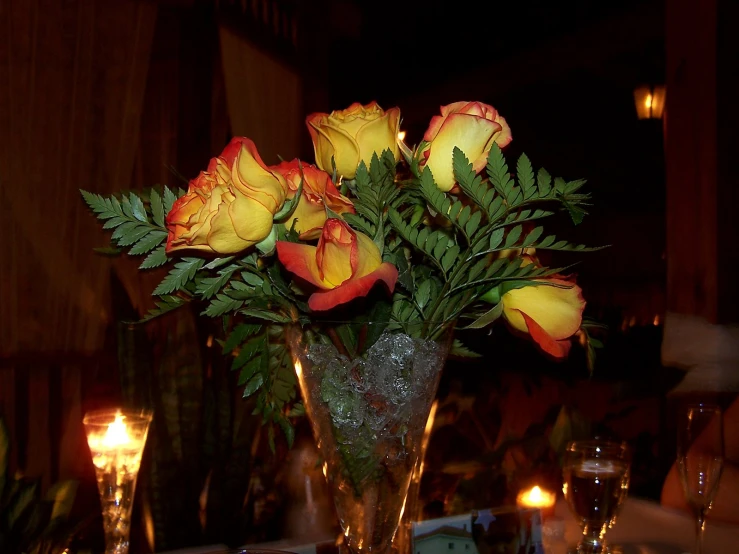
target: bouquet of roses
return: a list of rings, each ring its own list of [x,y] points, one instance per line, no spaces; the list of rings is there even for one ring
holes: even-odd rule
[[[365,349],[383,333],[402,332],[421,339],[436,339],[447,326],[481,328],[502,317],[515,332],[529,335],[544,352],[559,358],[567,355],[571,337],[580,331],[584,303],[579,287],[559,269],[542,266],[536,256],[538,250],[586,250],[585,245],[575,245],[545,232],[539,221],[564,208],[578,224],[590,196],[581,192],[584,181],[553,178],[543,169],[535,171],[525,154],[510,169],[501,150],[512,140],[509,126],[493,107],[479,102],[459,102],[445,106],[432,119],[421,143],[412,148],[399,139],[400,109],[382,110],[375,102],[365,106],[354,104],[345,110],[310,115],[306,121],[315,150],[315,165],[298,159],[267,166],[250,139],[237,136],[189,185],[187,191],[164,188],[105,197],[82,191],[85,200],[112,235],[112,242],[132,255],[144,255],[141,270],[171,264],[170,271],[153,292],[157,307],[144,317],[144,321],[192,302],[201,303],[203,315],[223,318],[222,350],[231,357],[245,396],[257,394],[257,406],[265,421],[276,423],[292,438],[289,417],[301,411],[296,401],[294,362],[283,340],[286,325],[308,326],[322,320],[347,322],[336,330],[346,353]],[[356,324],[382,322],[370,338]],[[457,339],[451,348],[471,355]],[[334,334],[321,339],[336,343]]]

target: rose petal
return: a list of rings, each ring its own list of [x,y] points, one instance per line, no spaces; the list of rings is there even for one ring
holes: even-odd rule
[[[435,181],[440,190],[447,191],[451,189],[455,182],[453,170],[453,150],[455,146],[461,149],[472,163],[484,153],[484,147],[491,136],[500,129],[500,125],[492,121],[473,116],[462,114],[453,114],[448,116],[439,133],[432,144],[426,164],[431,170]]]
[[[330,158],[334,158],[338,174],[350,178],[354,177],[360,158],[359,146],[353,138],[343,130],[334,127],[324,126],[316,129],[318,140],[313,140],[317,166],[331,174],[333,170]]]
[[[397,280],[398,274],[397,268],[388,262],[384,262],[373,272],[358,279],[351,279],[340,286],[324,292],[317,292],[311,295],[308,301],[309,307],[315,311],[323,311],[328,310],[340,304],[343,304],[356,298],[366,296],[378,281],[384,282],[391,293],[393,292]]]
[[[550,335],[533,319],[524,312],[518,310],[523,318],[527,327],[529,333],[532,338],[543,351],[556,358],[562,359],[567,357],[571,346],[571,340],[556,340]]]
[[[321,279],[316,260],[316,247],[310,245],[295,243],[284,241],[276,241],[276,248],[278,257],[285,269],[315,286],[324,289],[331,288]]]
[[[390,148],[396,161],[399,159],[399,149],[397,145],[397,138],[399,127],[400,110],[397,108],[393,108],[386,111],[384,116],[366,123],[356,134],[356,141],[360,146],[360,159],[364,161],[369,169],[373,154],[374,152],[380,158],[384,150]]]
[[[569,282],[555,279],[539,280],[543,283],[550,283],[561,286],[534,285],[508,291],[502,298],[504,313],[507,321],[517,330],[526,332],[528,328],[522,314],[525,314],[532,319],[549,335],[557,341],[571,337],[580,328],[585,302],[582,296],[580,287]]]

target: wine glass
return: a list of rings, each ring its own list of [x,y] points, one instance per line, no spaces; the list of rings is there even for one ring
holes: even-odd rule
[[[576,553],[609,553],[605,538],[607,530],[614,524],[620,507],[627,496],[630,476],[630,451],[626,443],[601,440],[590,440],[586,441],[575,441],[568,444],[565,454],[563,474],[564,479],[563,492],[571,510],[582,529],[582,536],[577,546]]]
[[[706,515],[710,508],[718,487],[723,465],[724,450],[722,416],[721,408],[714,404],[701,403],[688,405],[681,415],[678,430],[677,453],[678,470],[687,501],[696,516],[696,547],[695,554],[701,554]]]

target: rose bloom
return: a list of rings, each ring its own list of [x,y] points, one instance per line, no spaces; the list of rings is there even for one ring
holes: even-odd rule
[[[535,279],[542,285],[532,285],[510,290],[502,295],[503,315],[509,325],[519,332],[529,334],[541,349],[555,358],[563,358],[567,356],[571,344],[569,340],[579,329],[582,321],[582,314],[586,304],[579,286],[563,278]]]
[[[187,194],[176,200],[167,216],[166,221],[169,233],[166,248],[167,253],[185,249],[218,254],[235,254],[261,241],[270,234],[273,223],[273,216],[284,204],[287,193],[287,185],[283,176],[266,168],[251,139],[237,137],[232,140],[219,157],[211,159],[207,170],[200,173],[197,178],[190,181]]]
[[[400,110],[396,107],[385,111],[374,101],[365,106],[355,103],[345,110],[334,111],[329,114],[315,113],[305,119],[314,147],[316,165],[329,173],[333,172],[331,159],[334,158],[338,174],[349,179],[354,178],[357,167],[362,160],[369,169],[373,153],[380,157],[387,148],[393,153],[395,160],[399,160],[398,134],[400,121]]]
[[[419,166],[430,168],[438,188],[443,191],[450,191],[456,183],[453,170],[453,147],[458,147],[473,165],[473,169],[478,172],[484,168],[487,162],[487,157],[493,143],[497,143],[500,148],[505,147],[512,139],[510,129],[505,121],[492,106],[479,102],[457,102],[441,107],[441,115],[433,117],[427,130],[424,135],[421,147],[422,158]]]
[[[339,193],[329,174],[319,169],[313,165],[301,163],[297,158],[289,162],[283,162],[270,168],[284,177],[288,187],[288,198],[293,198],[299,187],[302,177],[303,187],[301,197],[295,210],[285,223],[289,230],[295,221],[295,229],[303,240],[312,240],[320,237],[322,227],[327,218],[326,211],[327,207],[337,214],[354,213],[354,209],[350,200]]]
[[[286,269],[319,289],[309,297],[308,304],[313,311],[324,311],[357,298],[366,296],[378,281],[383,281],[391,293],[394,289],[399,272],[392,264],[382,261],[379,249],[369,237],[352,229],[342,220],[330,217],[325,223],[317,246],[281,241],[276,242],[277,253],[280,261]]]

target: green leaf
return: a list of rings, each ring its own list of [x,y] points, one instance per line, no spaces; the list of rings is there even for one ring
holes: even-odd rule
[[[475,321],[463,328],[464,329],[480,329],[485,327],[489,325],[497,319],[503,314],[503,307],[502,302],[495,305],[492,309],[478,317]]]
[[[198,270],[205,264],[203,258],[188,258],[182,258],[182,261],[176,263],[174,268],[170,272],[156,288],[152,294],[159,295],[168,294],[176,290],[183,288],[189,281],[193,279]]]
[[[494,250],[498,249],[503,239],[505,232],[503,228],[499,228],[494,231],[490,234],[489,243],[489,250],[493,251]]]
[[[147,214],[143,202],[137,194],[132,191],[129,195],[129,200],[134,218],[143,223],[148,223]]]
[[[528,199],[534,196],[537,191],[532,165],[528,157],[522,153],[517,162],[517,179],[519,184],[523,191],[524,199]]]
[[[244,344],[242,346],[238,354],[232,362],[231,370],[234,371],[246,365],[251,359],[260,359],[262,351],[268,348],[268,340],[266,334],[262,334],[254,337]]]
[[[494,143],[489,151],[486,169],[491,182],[498,193],[506,199],[509,197],[513,184],[510,178],[509,170],[504,157],[502,151],[498,145]]]
[[[129,255],[139,255],[147,253],[154,249],[157,246],[167,237],[167,232],[158,230],[152,230],[140,239],[136,243],[129,251]]]
[[[295,435],[295,431],[293,426],[287,418],[281,413],[277,412],[275,415],[276,422],[280,427],[284,434],[288,445],[288,448],[292,448],[294,441]]]
[[[240,266],[233,264],[219,271],[217,276],[204,278],[198,281],[196,288],[196,293],[206,299],[210,298],[220,291],[230,279],[232,275]]]
[[[455,338],[450,351],[450,355],[455,356],[466,358],[478,358],[483,357],[478,353],[474,352],[464,345],[460,340]]]
[[[431,295],[431,280],[426,280],[422,281],[416,292],[415,298],[417,303],[422,310],[425,307],[429,300]]]
[[[296,403],[291,409],[288,413],[288,417],[301,417],[305,415],[305,408],[303,404],[301,403]]]
[[[164,295],[157,301],[155,301],[156,308],[149,310],[147,314],[142,318],[141,322],[149,321],[154,318],[174,310],[182,306],[189,301],[179,296],[169,295]]]
[[[518,225],[510,230],[506,238],[505,244],[505,248],[512,248],[518,241],[521,235],[522,231],[522,225]]]
[[[241,275],[244,282],[251,286],[255,287],[259,287],[264,283],[264,279],[260,276],[256,274],[246,271],[242,271]]]
[[[227,354],[231,352],[248,337],[256,334],[264,327],[260,324],[253,324],[241,323],[235,327],[228,336],[223,346],[222,354]]]
[[[241,368],[237,382],[237,386],[243,386],[252,379],[254,375],[258,373],[262,365],[261,356],[256,357],[251,359]]]
[[[163,228],[165,227],[165,214],[161,196],[156,189],[151,189],[149,195],[150,206],[154,223]]]
[[[222,266],[231,261],[236,257],[233,256],[229,256],[223,257],[216,258],[212,260],[208,263],[203,266],[204,269],[212,270]]]
[[[139,266],[139,269],[148,269],[158,267],[167,263],[169,259],[166,254],[166,247],[162,244],[157,248],[150,253]]]
[[[537,184],[539,191],[539,195],[542,199],[548,197],[551,191],[551,176],[544,168],[540,168],[537,174]]]
[[[276,312],[258,309],[245,308],[238,312],[246,316],[278,323],[290,323],[292,322],[291,318]]]
[[[302,166],[300,166],[301,174],[301,179],[297,190],[291,199],[286,200],[280,210],[273,215],[273,221],[282,222],[288,219],[293,214],[299,203],[302,197],[302,194],[304,182],[304,178],[302,174]]]
[[[166,215],[170,212],[174,203],[177,200],[177,196],[166,186],[164,187],[163,196],[164,211]]]
[[[260,373],[256,373],[249,381],[246,385],[244,389],[243,396],[245,398],[250,396],[256,392],[264,383],[264,376]]]
[[[245,300],[232,298],[227,295],[219,292],[202,313],[200,314],[212,317],[217,317],[225,314],[229,312],[234,312],[243,306]]]
[[[523,248],[529,247],[535,243],[541,235],[543,231],[543,227],[539,226],[539,227],[534,228],[531,232],[527,234],[521,246]]]
[[[468,159],[459,147],[455,146],[453,150],[453,169],[455,178],[460,187],[470,199],[482,209],[486,209],[484,198],[488,188],[484,184],[483,186],[481,177],[477,175]]]
[[[113,234],[112,238],[116,239],[118,246],[128,246],[133,244],[141,239],[151,231],[151,226],[132,223],[124,223],[123,225],[119,226]],[[125,229],[125,232],[118,232]],[[114,236],[118,233],[118,237]]]
[[[66,519],[71,512],[75,499],[77,491],[79,485],[78,481],[72,480],[65,480],[56,483],[46,492],[46,500],[52,503],[52,510],[50,518],[52,522],[59,519]]]

